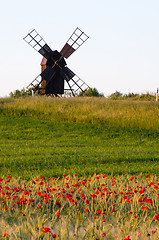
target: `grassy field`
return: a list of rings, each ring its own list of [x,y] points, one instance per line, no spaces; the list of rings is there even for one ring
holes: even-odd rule
[[[11,98],[0,100],[0,166],[1,175],[6,175],[10,174],[16,177],[20,176],[28,180],[32,176],[44,175],[48,177],[57,177],[63,174],[72,174],[77,173],[81,176],[88,176],[96,173],[119,174],[159,173],[159,167],[159,104],[154,102],[112,101],[102,98],[80,98],[58,99],[42,97],[13,99]]]
[[[155,102],[109,100],[104,98],[76,98],[60,99],[44,97],[27,97],[16,99],[10,98],[0,99],[0,233],[0,239],[13,240],[45,240],[49,239],[70,240],[145,240],[159,240],[159,229],[158,225],[159,219],[159,136],[159,104]]]

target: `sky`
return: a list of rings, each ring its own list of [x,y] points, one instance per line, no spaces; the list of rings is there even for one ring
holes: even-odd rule
[[[38,32],[52,49],[60,51],[77,26],[88,35],[89,39],[74,53],[67,60],[67,66],[91,87],[95,87],[106,96],[118,91],[125,94],[130,92],[137,93],[155,92],[159,85],[159,32],[158,28],[159,22],[159,0],[82,0],[78,1],[72,0],[42,0],[29,0],[25,1],[17,0],[7,0],[1,2],[0,27],[1,30],[0,35],[0,97],[4,97],[9,96],[9,93],[27,86],[41,71],[40,63],[42,58],[40,54],[30,47],[23,39],[33,28]]]

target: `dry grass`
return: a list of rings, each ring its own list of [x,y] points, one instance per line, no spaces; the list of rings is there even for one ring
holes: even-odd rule
[[[79,97],[73,98],[65,98],[33,97],[25,97],[27,98],[22,98],[6,100],[0,100],[0,110],[1,114],[7,114],[19,116],[26,116],[55,121],[75,122],[82,123],[104,124],[113,126],[130,127],[159,130],[159,104],[155,102],[147,102],[124,100],[120,101],[120,100],[115,101],[104,98],[90,98],[86,97],[80,98]]]

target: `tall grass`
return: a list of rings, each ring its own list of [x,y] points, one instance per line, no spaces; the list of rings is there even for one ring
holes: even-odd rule
[[[114,101],[104,98],[78,98],[60,98],[38,97],[25,97],[27,98],[10,99],[0,99],[0,114],[5,115],[25,116],[30,117],[48,120],[57,121],[83,123],[102,124],[119,127],[136,128],[151,130],[151,129],[159,131],[159,104],[156,102],[121,100]]]

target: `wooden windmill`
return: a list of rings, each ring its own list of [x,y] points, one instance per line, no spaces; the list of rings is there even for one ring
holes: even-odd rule
[[[64,90],[69,90],[73,96],[77,95],[80,92],[85,92],[89,87],[85,82],[66,66],[67,65],[65,60],[83,44],[89,37],[83,32],[77,27],[60,52],[56,51],[58,50],[52,51],[48,45],[38,33],[35,29],[30,32],[24,39],[27,43],[42,55],[43,57],[41,64],[41,73],[26,87],[28,88],[32,86],[35,92],[41,87],[41,94],[53,94],[56,96],[59,94],[64,94]],[[65,82],[68,86],[68,89],[65,88]]]

